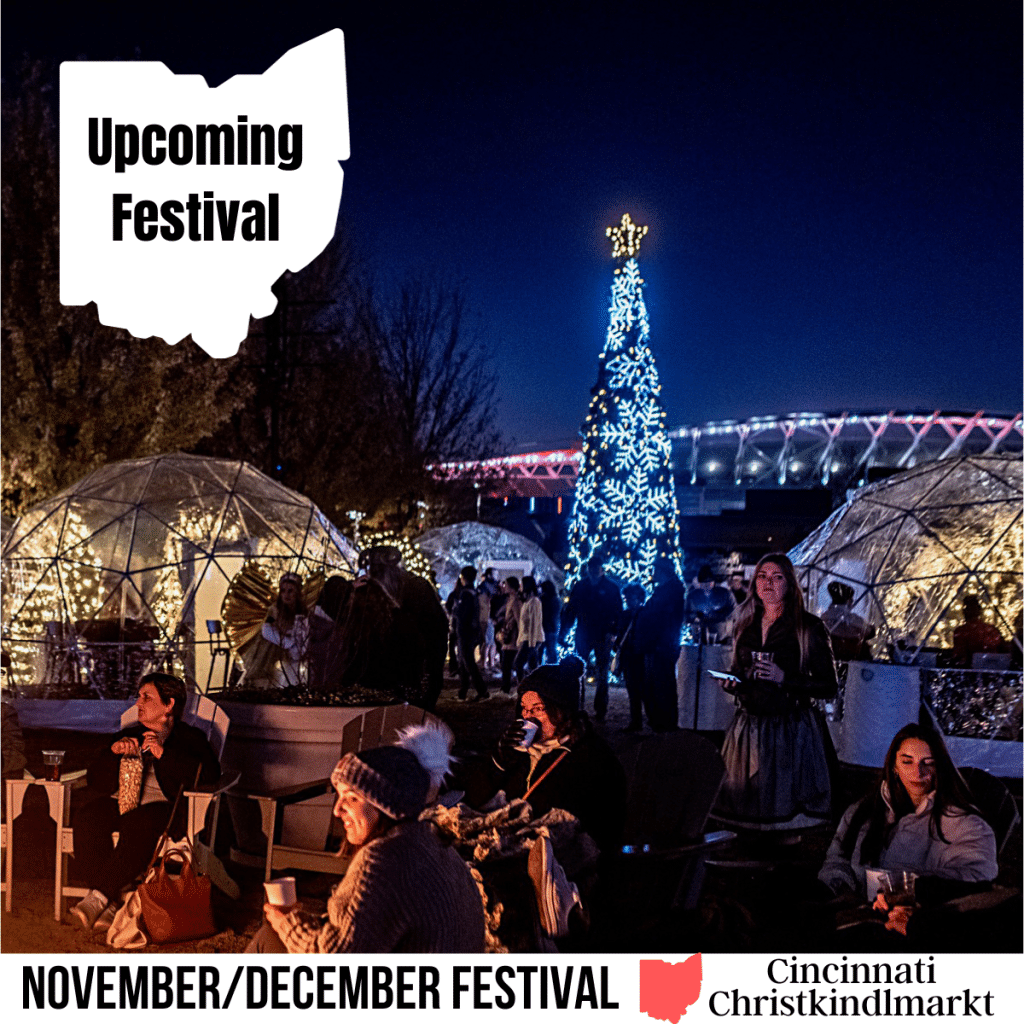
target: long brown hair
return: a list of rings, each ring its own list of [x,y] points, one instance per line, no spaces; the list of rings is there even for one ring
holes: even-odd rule
[[[895,734],[884,760],[881,776],[872,793],[863,799],[852,817],[842,845],[844,854],[851,856],[858,836],[865,822],[869,823],[860,854],[862,864],[875,864],[888,842],[896,823],[905,815],[916,810],[896,771],[897,753],[906,739],[917,739],[927,743],[935,763],[935,796],[931,814],[930,830],[936,839],[948,843],[943,834],[941,824],[943,816],[955,811],[962,813],[978,813],[966,783],[953,762],[940,734],[929,726],[910,722]],[[887,805],[881,789],[884,780],[890,801]],[[890,805],[894,816],[893,823],[888,821]]]
[[[279,592],[272,605],[276,609],[275,620],[280,633],[287,633],[294,627],[295,618],[309,614],[303,595],[301,582],[297,581],[296,574],[285,573],[279,582]],[[282,602],[280,592],[280,585],[285,582],[291,583],[296,587],[297,595],[294,608],[290,610]]]
[[[762,557],[758,563],[752,577],[750,590],[747,597],[737,610],[734,635],[738,639],[759,613],[763,614],[764,606],[757,594],[757,575],[766,563],[772,563],[781,570],[786,579],[787,585],[782,616],[791,622],[796,633],[800,650],[800,664],[802,669],[807,659],[810,641],[810,634],[806,620],[803,598],[793,565],[787,556],[781,553],[771,553]]]

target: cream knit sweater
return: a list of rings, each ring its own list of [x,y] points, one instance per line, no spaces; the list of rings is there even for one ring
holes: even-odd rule
[[[279,935],[290,953],[373,953],[400,952],[475,953],[484,951],[484,918],[480,894],[467,865],[452,848],[443,846],[426,822],[403,821],[357,850],[346,874],[329,897],[326,917],[293,910]]]

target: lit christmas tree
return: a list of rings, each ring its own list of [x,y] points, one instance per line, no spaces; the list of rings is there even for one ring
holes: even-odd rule
[[[612,256],[617,262],[611,289],[610,320],[592,400],[582,428],[583,456],[569,531],[570,552],[565,585],[570,588],[581,576],[588,560],[595,555],[601,558],[609,575],[622,584],[638,581],[649,590],[652,568],[658,557],[669,557],[679,573],[678,516],[660,383],[649,341],[650,330],[636,254],[648,227],[635,225],[626,213],[619,226],[605,230],[613,242]]]

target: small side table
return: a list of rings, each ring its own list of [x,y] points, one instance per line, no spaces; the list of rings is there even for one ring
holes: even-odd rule
[[[60,921],[62,916],[62,900],[65,895],[71,895],[64,884],[66,868],[63,853],[63,834],[69,824],[71,797],[71,790],[75,785],[76,780],[49,781],[42,779],[6,779],[5,783],[6,789],[6,810],[5,821],[7,837],[7,845],[5,861],[5,911],[10,912],[12,908],[13,868],[13,823],[21,815],[26,794],[29,786],[42,786],[46,791],[49,815],[56,825],[54,909],[55,920]]]

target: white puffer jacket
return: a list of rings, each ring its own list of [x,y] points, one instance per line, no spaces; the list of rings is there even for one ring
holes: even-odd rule
[[[920,876],[932,876],[963,881],[992,881],[998,873],[996,842],[992,828],[978,815],[953,809],[943,815],[941,824],[944,841],[935,835],[931,819],[934,796],[932,792],[919,804],[913,813],[904,815],[897,824],[888,844],[882,851],[878,867],[887,870],[903,869],[915,872]],[[833,839],[818,877],[835,892],[847,887],[866,899],[866,866],[861,861],[861,847],[868,829],[867,821],[860,830],[850,859],[842,851],[843,842],[859,802],[848,808]],[[894,820],[887,784],[883,781],[882,794],[888,809],[888,821]]]

